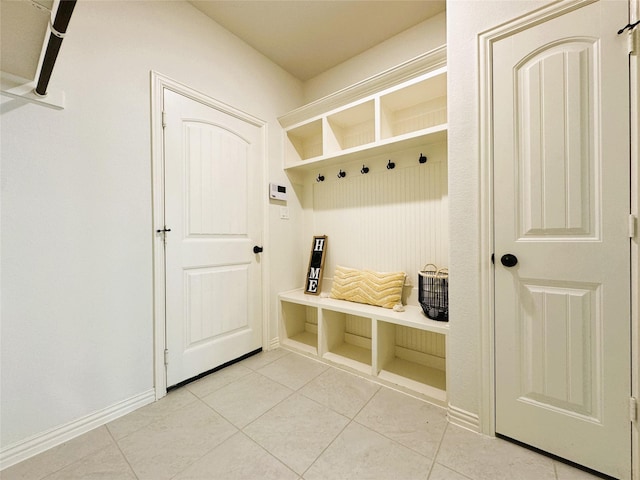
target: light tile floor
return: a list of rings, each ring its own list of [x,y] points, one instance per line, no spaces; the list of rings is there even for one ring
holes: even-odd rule
[[[447,423],[444,410],[412,397],[286,350],[261,353],[174,391],[161,400],[1,472],[1,480],[147,479],[152,480],[268,479],[287,480],[345,479],[516,480],[584,480],[597,478],[586,473],[502,440],[478,435]]]

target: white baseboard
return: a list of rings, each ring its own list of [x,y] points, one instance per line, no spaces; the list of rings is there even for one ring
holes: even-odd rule
[[[457,426],[477,433],[481,433],[479,416],[459,408],[453,406],[449,404],[447,414],[447,418],[450,423]]]
[[[276,338],[271,339],[269,343],[268,350],[271,350],[276,349],[280,347],[280,344],[279,337],[274,337]]]
[[[117,403],[104,409],[60,426],[33,436],[27,439],[0,449],[0,471],[58,445],[68,441],[89,431],[110,422],[139,408],[155,401],[155,390],[151,389],[142,393]]]

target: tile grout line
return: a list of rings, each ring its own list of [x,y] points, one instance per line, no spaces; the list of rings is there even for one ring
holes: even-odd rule
[[[270,452],[264,447],[250,437],[244,430],[286,400],[290,398],[309,383],[325,372],[328,369],[325,369],[299,387],[298,389],[294,389],[263,374],[259,370],[264,368],[281,359],[289,356],[291,352],[287,353],[263,365],[258,369],[253,369],[249,367],[245,367],[252,372],[289,390],[290,393],[256,418],[244,426],[239,427],[212,406],[207,403],[200,397],[193,392],[189,391],[195,398],[226,421],[236,429],[237,431],[217,445],[172,477],[174,479],[192,465],[222,445],[234,436],[239,433],[246,437],[250,441],[259,447],[281,464],[296,475],[300,475],[277,457]],[[245,378],[248,374],[240,377],[230,382],[211,392],[211,394]],[[237,364],[242,365],[242,361]]]
[[[243,428],[241,432],[271,455],[301,478],[303,478],[304,475],[326,450],[338,437],[347,427],[352,421],[349,417],[330,408],[304,395],[295,389],[289,396],[279,402]],[[243,429],[246,428],[253,424],[269,412],[281,404],[281,403],[295,395],[295,393],[321,407],[326,409],[349,420],[345,426],[338,432],[334,438],[317,456],[302,474],[299,474],[273,454],[264,447],[250,437]]]
[[[449,427],[449,422],[447,421],[439,442],[438,441],[438,446],[434,454],[428,474],[426,478],[429,480],[430,477],[432,473],[438,457],[442,444],[445,435]],[[460,472],[455,472],[458,473]]]
[[[250,422],[242,427],[238,427],[229,419],[211,405],[210,405],[201,398],[194,394],[193,395],[205,405],[229,423],[240,432],[244,433],[244,429],[262,417],[278,405],[296,393],[297,391],[279,382],[264,375],[257,370],[252,369],[249,367],[244,367],[250,369],[251,373],[242,376],[220,387],[205,395],[205,397],[213,394],[243,379],[252,373],[254,373],[287,389],[291,392],[286,396]],[[261,369],[282,358],[286,357],[288,354],[281,356],[274,360],[260,367]],[[243,364],[240,361],[238,365]]]
[[[243,430],[248,427],[286,400],[290,398],[295,394],[298,394],[308,400],[336,414],[340,415],[349,420],[341,430],[336,435],[332,441],[319,453],[311,464],[306,468],[302,474],[299,474],[288,466],[287,467],[302,479],[308,471],[343,432],[354,420],[347,416],[304,395],[301,391],[304,387],[331,369],[336,369],[334,366],[315,361],[317,363],[326,367],[316,375],[311,378],[298,388],[294,390],[287,386],[257,371],[256,372],[268,379],[273,381],[283,386],[292,390],[292,393],[265,412],[262,415],[243,427],[242,432],[244,434],[253,441]],[[302,358],[308,358],[304,355],[297,355]],[[294,354],[296,352],[289,352],[288,355]],[[375,394],[364,404],[366,405]],[[277,459],[274,455],[269,452],[270,455]],[[360,412],[361,408],[354,416]],[[287,465],[279,460],[282,464]]]
[[[273,454],[267,450],[267,449],[257,442],[244,432],[245,431],[240,430],[239,433],[241,434],[251,442],[256,445],[279,463],[292,472],[296,475],[300,477],[300,475],[296,472],[289,466]]]
[[[388,436],[384,433],[376,430],[375,429],[360,422],[356,418],[373,399],[376,395],[384,389],[404,395],[408,397],[422,402],[428,405],[433,406],[429,402],[425,402],[420,399],[404,393],[404,392],[382,385],[378,384],[380,388],[376,392],[363,406],[353,418],[353,422],[374,432],[402,447],[427,459],[432,460],[432,465],[439,451],[442,440],[449,424],[448,420],[445,422],[445,426],[436,450],[432,459],[423,453],[401,443],[395,439]],[[429,472],[430,474],[431,468]]]
[[[49,477],[58,473],[65,469],[70,467],[95,454],[110,447],[112,445],[107,445],[92,451],[81,457],[67,464],[62,466],[56,470],[50,472],[44,475],[39,477],[39,480],[45,480]],[[136,479],[138,478],[128,461],[128,460],[119,447],[113,436],[105,424],[90,431],[97,430],[101,428],[105,428],[109,436],[122,455],[130,469]],[[53,447],[51,450],[57,447]],[[42,453],[50,451],[48,450]],[[31,460],[28,459],[24,461]]]
[[[113,434],[108,428],[106,424],[105,427],[106,428],[108,433],[112,439],[115,445],[129,467],[134,477],[134,478],[139,480],[139,478],[125,453],[122,450],[118,442],[113,435]],[[125,438],[127,437],[122,437]]]
[[[300,476],[302,479],[304,476],[315,464],[319,459],[334,443],[346,429],[352,422],[353,424],[353,419],[349,419],[349,420],[345,425],[327,445],[316,457],[312,463],[308,466]],[[332,411],[334,410],[329,409]],[[349,417],[344,417],[347,418]]]
[[[373,399],[381,389],[383,386],[376,384],[379,388],[376,391],[363,405],[354,415],[344,427],[324,449],[319,454],[316,458],[304,472],[301,476],[302,479],[304,476],[313,466],[326,451],[351,424],[355,422],[359,425],[364,426],[355,420],[360,413]],[[333,368],[337,370],[342,371],[336,367],[329,365],[329,368]],[[336,411],[326,406],[330,410],[335,412]]]
[[[205,402],[199,397],[191,392],[205,407],[206,407],[218,415],[233,427],[237,430],[199,457],[191,462],[178,472],[177,472],[168,480],[173,480],[197,462],[212,452],[217,448],[223,444],[235,435],[240,432],[240,429],[237,427],[219,412]]]
[[[43,476],[39,477],[40,480],[45,480],[49,477],[60,472],[65,469],[70,467],[76,464],[92,455],[93,455],[109,447],[109,445],[96,449],[77,459],[51,472],[50,472]],[[115,442],[106,424],[91,430],[82,435],[85,435],[90,432],[99,430],[101,428],[105,428],[111,439]],[[42,453],[55,449],[57,446],[56,446]],[[61,446],[68,442],[64,442],[58,446]],[[78,436],[73,439],[78,438]],[[30,458],[35,458],[34,456]],[[31,459],[27,459],[26,461]]]

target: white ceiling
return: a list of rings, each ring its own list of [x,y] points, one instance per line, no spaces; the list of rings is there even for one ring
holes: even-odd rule
[[[445,0],[236,0],[187,0],[198,9],[302,81],[307,80],[415,25],[445,10]],[[0,0],[1,34],[1,70],[29,80],[35,77],[54,0]]]
[[[423,21],[445,10],[445,0],[424,0],[416,1],[394,0],[188,0],[198,9],[302,81],[308,80],[354,56]]]

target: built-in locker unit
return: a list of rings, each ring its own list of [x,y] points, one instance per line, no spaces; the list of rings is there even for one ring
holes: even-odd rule
[[[419,305],[417,291],[419,270],[428,262],[447,268],[448,262],[446,48],[441,47],[404,64],[291,112],[278,119],[285,130],[284,168],[303,207],[303,239],[326,234],[328,239],[321,295],[306,295],[302,288],[279,294],[279,339],[281,345],[387,383],[403,387],[439,403],[446,403],[446,342],[448,323],[427,319]],[[387,272],[403,272],[407,274],[403,295],[404,311],[329,298],[335,266]]]

